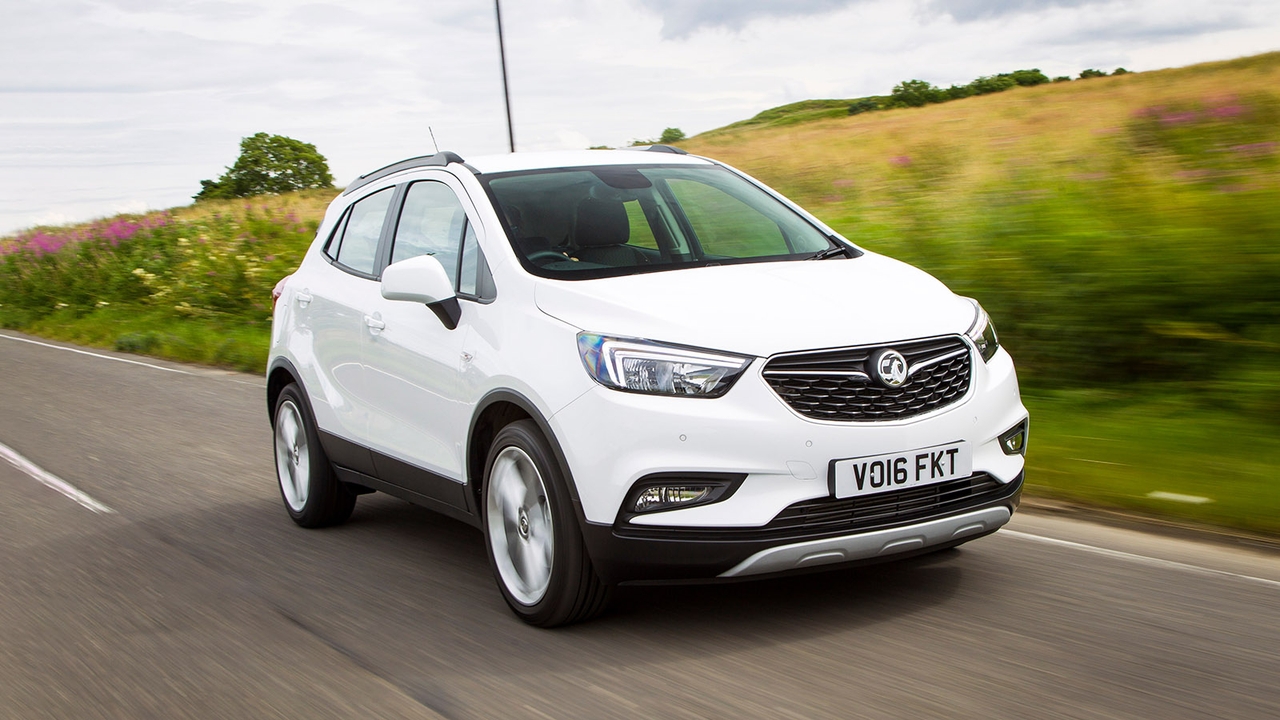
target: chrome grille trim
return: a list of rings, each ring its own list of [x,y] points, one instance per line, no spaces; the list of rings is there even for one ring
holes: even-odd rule
[[[813,419],[846,422],[868,422],[909,418],[948,406],[966,396],[971,382],[972,349],[959,334],[890,343],[782,354],[773,357],[763,366],[762,375],[773,391],[797,413]],[[882,348],[891,348],[901,353],[908,362],[908,381],[896,388],[888,388],[873,380],[869,360],[872,354]]]

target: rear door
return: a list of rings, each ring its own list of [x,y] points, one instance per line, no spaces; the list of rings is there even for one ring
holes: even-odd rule
[[[371,193],[351,205],[322,250],[329,265],[319,267],[303,279],[304,290],[295,297],[295,301],[307,304],[308,323],[319,382],[308,387],[321,429],[339,441],[325,443],[335,463],[368,474],[375,472],[368,452],[359,447],[367,442],[371,409],[363,361],[371,331],[369,320],[381,295],[376,274],[379,244],[396,189],[391,187]]]

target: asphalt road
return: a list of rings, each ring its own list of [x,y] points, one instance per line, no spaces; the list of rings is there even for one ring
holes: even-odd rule
[[[492,582],[478,531],[384,495],[363,496],[349,524],[322,532],[302,530],[287,520],[274,481],[263,384],[260,378],[136,358],[142,365],[33,344],[6,330],[0,338],[0,445],[85,493],[78,501],[37,480],[40,471],[0,460],[0,718],[332,717],[463,718],[1280,718],[1280,554],[1174,539],[1023,512],[1002,532],[936,556],[869,568],[742,584],[622,589],[610,613],[592,623],[549,632],[526,627],[508,612]]]

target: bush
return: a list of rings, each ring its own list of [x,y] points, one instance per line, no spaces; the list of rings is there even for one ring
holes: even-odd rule
[[[1112,76],[1129,74],[1131,72],[1122,67],[1118,67],[1112,74]]]
[[[1005,91],[1014,87],[1017,85],[1016,81],[1011,77],[1007,75],[997,75],[980,77],[973,81],[969,86],[975,95],[982,95]]]
[[[1053,78],[1052,83],[1070,82],[1072,79],[1068,76],[1058,76]]]
[[[1105,71],[1101,71],[1096,69],[1085,69],[1079,75],[1079,79],[1086,79],[1098,77],[1105,77],[1108,75]]]
[[[875,111],[880,109],[880,104],[875,100],[871,98],[864,98],[856,101],[849,105],[848,112],[849,115],[856,115],[866,112]]]
[[[927,104],[943,102],[946,98],[944,91],[923,80],[908,80],[898,84],[893,88],[890,98],[890,107],[920,107]]]
[[[333,179],[324,156],[319,153],[314,145],[283,136],[259,133],[241,140],[241,155],[218,181],[201,180],[202,190],[193,197],[197,200],[220,198],[224,199],[269,194],[277,194],[307,189],[333,187]]]
[[[998,76],[1011,78],[1017,85],[1026,87],[1049,83],[1051,80],[1038,69],[1029,69],[1017,70],[1010,74]]]
[[[665,128],[660,137],[659,142],[663,144],[669,144],[679,142],[685,140],[686,136],[684,132],[678,128]]]

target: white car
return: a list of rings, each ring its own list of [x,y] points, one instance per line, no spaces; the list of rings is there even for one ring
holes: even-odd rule
[[[463,158],[448,152],[400,162],[356,179],[332,204],[300,268],[277,287],[267,385],[278,477],[288,514],[305,528],[346,521],[358,494],[381,490],[481,528],[498,585],[512,611],[531,624],[551,626],[587,619],[602,610],[614,585],[629,581],[735,578],[883,560],[947,548],[992,532],[1008,522],[1021,494],[1028,424],[1012,364],[983,309],[912,266],[860,249],[800,208],[745,174],[716,161],[657,145],[647,151],[598,151]]]

